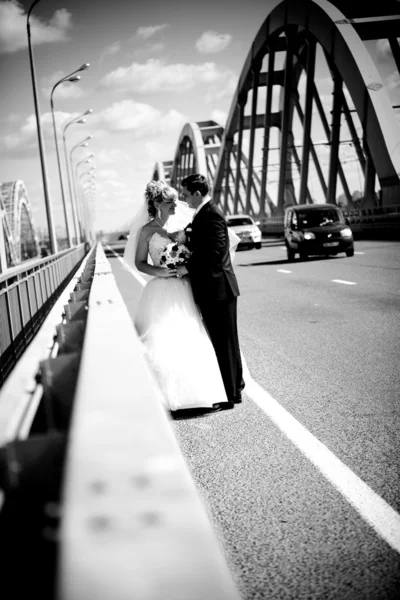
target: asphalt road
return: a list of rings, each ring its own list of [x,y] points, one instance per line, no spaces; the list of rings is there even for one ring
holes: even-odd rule
[[[234,263],[241,291],[239,302],[239,327],[242,352],[249,370],[243,403],[230,410],[203,417],[171,422],[178,440],[244,599],[383,600],[400,597],[400,320],[400,242],[356,241],[354,258],[341,256],[288,263],[282,243],[268,240],[261,250],[237,251]],[[130,312],[134,313],[140,286],[115,258],[110,258],[116,280]]]

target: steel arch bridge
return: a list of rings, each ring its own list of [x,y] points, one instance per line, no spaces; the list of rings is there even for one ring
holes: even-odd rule
[[[231,105],[225,128],[214,121],[186,123],[179,137],[173,161],[156,163],[152,178],[166,180],[180,191],[182,178],[193,171],[206,174],[212,186],[214,199],[226,214],[245,212],[263,221],[281,220],[286,205],[331,201],[348,209],[359,208],[377,209],[400,204],[400,123],[387,89],[366,43],[378,39],[393,66],[393,77],[400,77],[400,4],[394,0],[381,1],[370,8],[364,1],[286,0],[276,6],[266,18],[255,38],[245,61]],[[325,73],[321,93],[321,73]],[[357,172],[357,185],[353,182]]]
[[[8,268],[15,266],[25,260],[39,256],[39,247],[29,199],[23,182],[19,180],[16,181],[0,184],[0,272],[4,271]]]

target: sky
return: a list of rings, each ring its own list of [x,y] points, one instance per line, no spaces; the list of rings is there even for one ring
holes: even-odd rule
[[[65,160],[61,133],[67,122],[91,109],[85,123],[72,125],[65,131],[68,151],[91,135],[88,147],[78,147],[73,154],[79,179],[90,189],[90,169],[95,166],[96,229],[110,231],[127,225],[143,199],[144,186],[150,180],[155,162],[173,159],[180,131],[187,122],[213,119],[224,126],[239,75],[252,43],[261,25],[278,1],[272,0],[164,0],[99,0],[95,3],[78,0],[41,0],[33,9],[30,21],[49,190],[56,227],[60,232],[64,225],[60,184],[50,106],[50,95],[53,85],[86,63],[91,65],[81,73],[79,82],[59,84],[53,95],[65,196],[69,205],[68,185],[64,164]],[[46,220],[26,31],[26,16],[32,1],[0,0],[0,183],[21,179],[26,186],[36,226],[46,227]],[[94,153],[89,164],[84,160]]]

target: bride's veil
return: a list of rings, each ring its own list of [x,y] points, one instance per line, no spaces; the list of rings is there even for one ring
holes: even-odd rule
[[[132,220],[128,237],[123,256],[124,266],[131,270],[137,271],[135,264],[135,260],[136,250],[141,229],[150,219],[148,209],[148,197],[145,193],[145,198],[140,208]],[[170,233],[183,229],[192,221],[195,209],[191,209],[186,202],[176,200],[175,214],[170,216],[167,222],[166,231]],[[147,185],[156,189],[156,193],[160,191],[169,185],[162,181],[154,181]]]
[[[123,263],[124,267],[131,271],[138,271],[135,265],[135,258],[137,245],[141,229],[150,219],[148,211],[148,199],[145,195],[145,200],[131,222],[130,230],[123,257]],[[194,215],[194,209],[190,208],[186,202],[178,200],[176,203],[175,214],[168,218],[166,229],[168,233],[172,233],[176,231],[184,229],[192,220]],[[233,263],[236,249],[240,239],[237,235],[232,232],[228,226],[228,233],[229,235],[231,259]],[[165,182],[161,181],[151,182],[159,186],[169,186]]]

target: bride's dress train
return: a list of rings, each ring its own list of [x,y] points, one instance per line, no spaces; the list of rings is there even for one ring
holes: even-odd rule
[[[181,279],[172,278],[154,278],[148,282],[142,293],[137,312],[135,324],[147,356],[169,409],[174,410],[205,407],[211,408],[214,403],[228,402],[213,346],[209,338],[197,306],[194,301],[188,276]],[[149,241],[149,254],[155,266],[160,266],[160,254],[170,240],[155,232]]]

